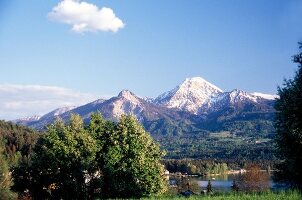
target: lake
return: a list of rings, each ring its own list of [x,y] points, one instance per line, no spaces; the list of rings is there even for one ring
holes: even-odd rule
[[[238,180],[238,179],[240,175],[238,174],[227,174],[223,175],[219,175],[208,177],[204,176],[196,177],[188,177],[189,181],[192,183],[197,183],[201,190],[206,190],[206,188],[208,184],[208,180],[211,180],[212,188],[215,191],[227,192],[232,190],[233,180]],[[275,190],[284,189],[284,186],[281,185],[276,183],[272,180],[271,174],[267,173],[268,172],[263,172],[266,178],[262,179],[256,183],[258,184],[256,185],[260,185],[260,189],[262,184],[264,188],[271,188],[269,189]],[[174,178],[170,176],[170,183],[174,184],[173,183]]]

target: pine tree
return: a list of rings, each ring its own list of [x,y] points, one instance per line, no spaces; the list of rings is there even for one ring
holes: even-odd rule
[[[282,180],[287,182],[294,186],[302,187],[302,117],[302,51],[293,57],[293,62],[298,64],[298,68],[293,79],[285,80],[283,87],[278,88],[279,99],[276,100],[275,106],[276,112],[276,116],[275,125],[277,133],[276,137],[277,151],[277,156],[282,159],[282,163],[278,167],[280,171],[275,176],[277,180]],[[300,47],[300,50],[302,50],[302,43],[299,43]]]
[[[212,185],[211,180],[208,180],[207,189],[206,187],[207,191],[207,194],[212,194],[213,190],[212,192]]]

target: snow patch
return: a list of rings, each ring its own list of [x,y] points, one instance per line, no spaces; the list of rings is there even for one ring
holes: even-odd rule
[[[269,100],[274,100],[280,97],[277,95],[266,94],[264,93],[255,92],[250,94],[252,94],[252,95],[263,98]]]

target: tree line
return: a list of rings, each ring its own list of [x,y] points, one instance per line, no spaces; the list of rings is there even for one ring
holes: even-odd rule
[[[99,113],[93,113],[89,124],[85,126],[79,115],[72,115],[68,124],[59,119],[53,124],[48,127],[46,132],[30,144],[34,146],[26,159],[19,159],[18,164],[11,165],[13,183],[8,179],[9,173],[5,173],[7,177],[0,177],[1,179],[9,180],[6,187],[7,197],[14,198],[9,192],[10,187],[21,196],[28,198],[41,199],[84,199],[107,198],[136,198],[153,195],[159,195],[166,191],[167,186],[167,182],[164,177],[164,168],[160,161],[163,155],[158,144],[156,144],[150,136],[137,121],[133,116],[122,116],[117,123],[104,120]],[[4,171],[8,172],[8,166],[1,165]],[[7,157],[3,160],[9,163]],[[9,141],[3,141],[8,145]]]

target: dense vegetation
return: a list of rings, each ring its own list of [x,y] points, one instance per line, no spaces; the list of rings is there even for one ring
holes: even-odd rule
[[[222,163],[213,161],[213,160],[209,161],[205,160],[197,160],[183,159],[181,160],[163,160],[162,163],[164,164],[166,169],[170,172],[174,173],[178,172],[190,174],[208,175],[211,174],[224,174],[228,172],[228,167],[227,163]]]
[[[1,127],[0,131],[2,140],[2,153],[0,158],[2,175],[1,195],[5,200],[17,196],[9,190],[11,186],[17,192],[25,198],[31,196],[39,199],[76,198],[86,199],[99,197],[103,198],[116,197],[138,197],[159,194],[165,191],[166,183],[162,177],[163,169],[159,161],[163,155],[159,148],[133,117],[122,117],[118,123],[105,120],[98,114],[93,114],[89,123],[85,126],[79,116],[73,115],[67,124],[59,120],[48,127],[46,133],[41,134],[30,129],[7,122],[1,121]],[[191,149],[181,144],[181,137],[169,138],[168,152],[172,152],[173,145],[179,145],[185,153],[175,152],[186,157],[185,152],[192,152],[196,149],[205,155],[204,159],[165,159],[160,162],[171,172],[179,172],[191,174],[221,174],[226,173],[228,169],[238,169],[245,166],[249,159],[238,160],[223,156],[216,161],[211,158],[211,150],[220,151],[217,147],[222,146],[229,140],[240,142],[243,138],[237,138],[228,132],[204,133],[204,137],[195,136],[191,141],[183,136],[186,142],[192,144]],[[257,160],[263,164],[260,168],[272,167],[272,163],[262,160]],[[256,139],[251,138],[245,143],[255,146]],[[204,148],[195,148],[193,144],[198,144]],[[13,172],[14,183],[10,175],[9,171]],[[223,155],[228,151],[219,153]],[[238,150],[243,147],[238,145]],[[214,155],[218,157],[219,152]],[[224,148],[229,148],[226,144]]]
[[[284,161],[279,165],[279,173],[277,173],[279,179],[286,181],[292,185],[302,188],[302,120],[302,43],[299,43],[301,50],[299,54],[295,55],[293,61],[298,64],[298,69],[293,79],[285,80],[283,88],[278,88],[278,93],[280,97],[276,102],[275,107],[277,112],[276,115],[276,121],[275,125],[277,130],[277,135],[276,139],[278,154],[279,158]]]
[[[140,197],[161,194],[166,191],[166,181],[163,176],[164,170],[163,165],[159,162],[163,154],[158,145],[154,143],[152,138],[132,116],[123,116],[117,124],[110,121],[105,121],[98,113],[92,115],[90,123],[86,126],[78,115],[73,115],[67,124],[60,120],[49,126],[46,132],[42,136],[26,128],[17,126],[10,123],[2,122],[0,132],[3,137],[4,144],[0,145],[2,149],[0,159],[1,166],[0,169],[1,174],[0,197],[5,199],[14,198],[15,196],[10,190],[11,185],[13,190],[17,192],[21,198],[48,199],[83,199],[106,198],[121,198]],[[10,149],[11,145],[16,145],[14,155]],[[13,183],[9,171],[10,167],[13,177]],[[6,148],[7,152],[2,152]],[[15,159],[8,159],[11,157]]]
[[[203,159],[213,159],[236,160],[239,162],[243,160],[248,161],[253,161],[268,160],[275,161],[273,141],[271,134],[263,134],[263,136],[255,136],[253,137],[249,135],[237,134],[230,132],[224,131],[226,132],[210,133],[204,133],[192,135],[173,136],[161,137],[156,137],[156,139],[167,152],[166,158],[180,159],[184,158]]]
[[[39,134],[28,128],[16,125],[8,122],[0,121],[0,199],[6,200],[8,199],[12,199],[16,196],[10,190],[13,183],[12,178],[10,172],[10,168],[11,168],[17,165],[19,160],[27,162],[31,159],[32,150],[39,136]]]
[[[182,173],[192,175],[198,175],[205,176],[217,174],[226,174],[231,170],[236,170],[245,169],[252,164],[257,164],[258,167],[262,170],[266,170],[268,171],[274,169],[276,163],[275,161],[265,160],[260,160],[255,163],[255,162],[244,160],[240,161],[236,160],[223,160],[213,159],[209,160],[193,159],[163,159],[162,162],[167,170],[172,173]]]

